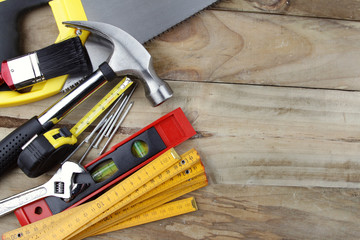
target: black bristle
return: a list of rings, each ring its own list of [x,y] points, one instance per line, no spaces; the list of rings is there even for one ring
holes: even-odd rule
[[[92,68],[89,56],[79,37],[74,37],[56,44],[54,44],[40,50],[36,51],[38,57],[40,70],[46,79],[50,79],[59,76],[67,74],[72,74],[81,75],[86,74],[92,71]]]

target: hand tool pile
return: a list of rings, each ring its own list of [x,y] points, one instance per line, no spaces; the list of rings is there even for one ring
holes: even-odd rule
[[[37,177],[58,165],[61,166],[49,181],[42,185],[0,201],[0,216],[13,211],[23,227],[4,234],[2,239],[80,239],[197,210],[196,201],[192,198],[169,202],[187,193],[207,185],[207,178],[198,153],[193,149],[179,157],[173,148],[196,134],[181,108],[176,109],[105,151],[126,117],[134,103],[129,101],[137,85],[132,79],[143,85],[147,99],[154,108],[173,96],[173,91],[167,83],[158,77],[152,65],[152,58],[142,44],[215,2],[217,0],[191,0],[175,1],[156,0],[158,4],[149,4],[144,0],[110,0],[104,5],[92,0],[52,0],[50,4],[59,28],[60,34],[56,44],[23,56],[13,58],[13,52],[2,49],[1,54],[11,59],[3,62],[0,77],[1,88],[0,97],[12,102],[1,101],[4,107],[31,102],[52,95],[60,89],[54,85],[63,84],[67,77],[62,75],[72,74],[67,81],[74,85],[69,92],[38,116],[35,116],[11,133],[0,142],[0,176],[17,165],[28,177]],[[54,128],[56,124],[107,83],[119,79],[123,79],[108,93],[72,128]],[[100,148],[99,157],[82,166],[81,164],[92,148]],[[91,133],[78,144],[78,137],[104,113],[103,118],[99,120]],[[141,14],[127,13],[145,6],[154,6],[153,10]],[[16,0],[0,2],[0,14],[2,9],[12,9]],[[117,10],[115,16],[107,4],[120,7],[126,13],[120,14]],[[39,0],[23,6],[25,8],[40,4],[45,1]],[[103,7],[110,12],[98,15],[99,7]],[[86,144],[87,148],[80,157],[76,157]],[[97,69],[86,77],[80,76],[92,70]],[[3,90],[6,84],[13,90]],[[97,54],[88,49],[96,49]],[[27,91],[20,92],[25,86]],[[100,146],[106,137],[106,143]],[[53,86],[51,91],[46,87]],[[59,61],[62,67],[57,67]]]
[[[97,235],[156,220],[196,210],[195,199],[178,201],[171,203],[172,207],[164,204],[178,197],[207,185],[207,179],[198,153],[193,149],[179,157],[172,148],[147,165],[142,168],[96,199],[77,207],[68,210],[53,216],[4,234],[2,239],[47,239],[51,237],[54,239],[82,239],[86,237]],[[189,202],[186,206],[182,204],[183,201]],[[165,211],[166,207],[168,212]]]

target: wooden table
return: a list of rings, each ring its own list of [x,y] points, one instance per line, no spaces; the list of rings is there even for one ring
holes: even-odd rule
[[[153,57],[157,73],[170,84],[175,93],[173,98],[157,108],[152,108],[145,98],[142,87],[136,90],[134,107],[117,134],[113,144],[129,136],[166,113],[181,106],[197,132],[195,137],[176,148],[180,154],[194,146],[199,152],[206,167],[210,182],[208,187],[190,194],[196,197],[200,211],[194,213],[92,238],[93,239],[209,239],[213,240],[248,239],[358,239],[360,234],[360,120],[360,22],[360,0],[226,0],[179,25],[146,45]],[[42,7],[26,15],[22,21],[22,44],[24,52],[41,48],[52,43],[56,38],[57,30],[49,7]],[[44,111],[58,96],[23,106],[0,109],[0,134],[1,138],[28,119]],[[43,183],[51,176],[52,172],[35,179],[30,179],[17,169],[2,177],[0,184],[0,197],[3,198]],[[81,107],[62,121],[62,125],[71,126],[92,107],[90,103]],[[12,230],[20,226],[12,213],[0,219],[0,232]],[[93,103],[100,98],[100,94],[88,102]]]

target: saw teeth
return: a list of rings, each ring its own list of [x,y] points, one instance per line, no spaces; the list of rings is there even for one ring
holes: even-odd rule
[[[186,18],[182,21],[178,23],[161,33],[157,35],[145,42],[143,43],[146,44],[150,43],[154,40],[157,40],[155,39],[162,36],[162,35],[167,33],[171,31],[178,26],[184,23],[185,22],[189,21],[189,19],[190,19],[201,14],[204,11],[211,8],[216,7],[214,6],[220,2],[220,0],[218,0],[203,9],[198,11],[198,12],[192,15],[187,18]]]

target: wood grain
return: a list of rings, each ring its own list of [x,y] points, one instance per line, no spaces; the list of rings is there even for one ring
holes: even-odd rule
[[[189,148],[193,146],[199,150],[203,158],[208,172],[214,183],[239,184],[245,184],[310,187],[314,186],[331,187],[359,187],[360,177],[360,167],[358,160],[360,128],[358,120],[360,116],[360,108],[358,103],[360,96],[359,92],[346,92],[331,90],[319,90],[278,87],[236,85],[213,83],[182,82],[174,81],[169,84],[176,91],[174,97],[157,108],[151,108],[144,96],[144,89],[138,88],[134,96],[135,105],[122,127],[129,130],[128,134],[135,133],[141,126],[145,126],[166,113],[178,107],[182,108],[199,134],[194,138],[183,145]],[[79,114],[84,115],[101,97],[100,92],[97,98],[93,98],[85,105],[63,120],[63,124],[75,124],[79,119]],[[38,110],[47,106],[48,101],[44,100],[31,105],[26,113],[21,115],[26,118],[35,115]],[[3,114],[16,118],[22,107],[4,109]]]
[[[348,21],[302,17],[294,17],[265,14],[244,13],[235,11],[227,11],[207,10],[154,40],[146,45],[153,57],[156,71],[162,78],[173,80],[251,84],[332,89],[359,90],[360,86],[358,79],[360,75],[358,64],[360,60],[360,23]],[[26,37],[28,42],[24,43],[28,50],[38,49],[40,43],[45,45],[54,41],[57,31],[55,25],[49,23],[43,27],[49,30],[49,34],[45,34],[41,28],[36,29],[44,20],[49,18],[49,8],[40,8],[35,18],[32,14],[26,19],[24,28],[29,30],[28,35],[38,37]],[[38,36],[43,40],[39,41]]]
[[[289,0],[222,0],[212,9],[228,10],[235,11],[252,12],[272,14],[280,14],[294,16],[303,16],[321,18],[339,19],[356,20],[360,19],[359,9],[360,7],[360,0]]]
[[[359,202],[360,191],[351,189],[319,188],[301,188],[223,185],[211,185],[203,189],[192,193],[187,196],[195,196],[200,210],[197,212],[128,229],[94,237],[87,239],[121,239],[144,240],[161,239],[192,240],[196,239],[219,240],[250,239],[358,239],[359,233]],[[1,232],[14,229],[19,226],[16,219],[12,214],[1,218]]]
[[[210,186],[189,195],[196,197],[200,210],[194,213],[89,239],[185,239],[229,240],[238,239],[359,239],[360,165],[358,159],[360,148],[360,101],[359,69],[360,31],[359,14],[360,0],[287,0],[224,0],[215,6],[190,19],[145,45],[153,57],[157,73],[169,82],[175,93],[173,98],[156,108],[152,108],[145,98],[143,88],[139,87],[133,97],[136,103],[111,144],[117,143],[168,112],[178,107],[182,108],[197,132],[196,136],[175,148],[181,154],[194,146],[199,151],[209,176]],[[21,22],[23,52],[32,51],[53,43],[58,33],[49,7],[42,7],[25,16]],[[12,130],[34,115],[38,115],[59,98],[62,94],[24,106],[0,109],[0,136],[4,137]],[[56,169],[36,179],[29,179],[18,168],[3,176],[0,182],[0,199],[9,196],[43,183],[49,179]],[[72,127],[112,86],[108,85],[62,121],[60,125]],[[20,226],[12,213],[0,219],[0,232],[9,231]],[[94,150],[86,161],[94,159],[98,153]]]
[[[358,90],[359,86],[358,78],[360,71],[358,67],[360,48],[360,23],[345,21],[260,14],[219,11],[206,11],[153,42],[148,48],[154,57],[155,66],[161,77],[174,80],[203,81],[267,85]]]

